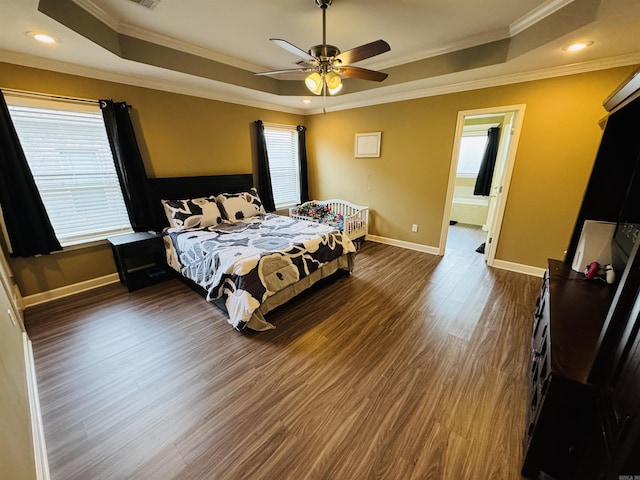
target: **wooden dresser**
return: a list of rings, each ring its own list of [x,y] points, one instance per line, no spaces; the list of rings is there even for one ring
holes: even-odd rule
[[[531,349],[528,417],[524,440],[524,460],[522,472],[527,478],[537,479],[542,472],[546,477],[560,480],[574,478],[578,462],[584,449],[589,422],[594,413],[597,391],[587,381],[596,355],[598,340],[616,289],[599,281],[587,281],[582,273],[575,272],[561,261],[549,260],[535,311]]]

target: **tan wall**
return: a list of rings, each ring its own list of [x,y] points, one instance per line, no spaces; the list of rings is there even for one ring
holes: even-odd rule
[[[11,300],[12,294],[9,274],[4,267],[4,259],[0,257],[0,402],[0,477],[15,480],[32,480],[37,478],[32,429],[32,424],[31,407],[27,383],[27,370],[23,323]],[[12,314],[15,324],[11,320],[8,311]]]
[[[125,101],[133,106],[132,119],[148,175],[152,177],[183,176],[213,174],[248,173],[253,171],[251,132],[252,122],[258,119],[273,123],[304,124],[305,117],[301,116],[221,102],[53,72],[0,63],[0,87],[90,99],[112,99],[116,101]],[[21,292],[25,296],[116,273],[109,245],[54,254],[38,258],[12,259],[10,263]]]
[[[359,204],[369,205],[372,211],[370,234],[436,247],[439,243],[457,115],[459,111],[526,103],[526,111],[496,259],[543,268],[548,257],[563,259],[602,134],[597,122],[607,114],[601,105],[603,100],[631,72],[632,67],[621,68],[400,102],[312,116],[307,119],[309,149],[310,193],[313,198],[344,198]],[[381,158],[354,158],[354,133],[382,131]],[[411,233],[412,223],[420,224],[418,233]]]
[[[258,118],[271,122],[307,125],[310,191],[312,198],[342,197],[359,204],[370,205],[372,213],[370,231],[375,235],[437,247],[442,223],[457,111],[525,103],[527,107],[497,258],[511,262],[543,267],[547,257],[562,258],[573,226],[601,135],[598,121],[606,114],[600,103],[631,71],[629,67],[387,104],[307,117],[248,107],[7,64],[0,64],[0,87],[97,99],[125,100],[134,106],[132,114],[145,164],[150,176],[166,176],[252,172],[251,123]],[[37,258],[11,260],[11,266],[23,295],[29,295],[114,273],[115,268],[107,245]],[[354,158],[354,133],[382,131],[381,158]],[[420,225],[417,233],[410,232],[412,223]]]

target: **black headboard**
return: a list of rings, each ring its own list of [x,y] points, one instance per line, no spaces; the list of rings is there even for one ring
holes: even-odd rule
[[[223,193],[236,193],[249,190],[253,185],[253,174],[232,174],[230,175],[196,176],[186,177],[148,178],[151,207],[154,217],[155,230],[160,231],[168,224],[161,202],[162,199],[175,200],[201,197]]]

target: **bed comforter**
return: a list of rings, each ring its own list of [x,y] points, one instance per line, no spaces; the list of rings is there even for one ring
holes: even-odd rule
[[[330,226],[271,214],[255,216],[240,222],[224,223],[210,227],[176,231],[169,228],[168,233],[173,249],[168,262],[184,276],[197,284],[207,292],[207,300],[223,299],[229,315],[229,322],[237,329],[243,329],[264,300],[298,281],[343,255],[354,255],[356,250],[351,240]]]

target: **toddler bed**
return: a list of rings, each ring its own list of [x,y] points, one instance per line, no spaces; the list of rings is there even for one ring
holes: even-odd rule
[[[274,327],[263,317],[266,313],[281,305],[322,279],[342,271],[348,274],[352,270],[355,247],[349,238],[329,226],[266,213],[255,190],[251,188],[252,176],[246,175],[149,179],[152,200],[158,220],[156,229],[164,230],[168,264],[209,301],[224,309],[229,317],[227,321],[237,329],[267,330]]]
[[[330,199],[321,201],[315,200],[310,201],[289,209],[289,216],[292,218],[311,221],[331,226],[339,230],[352,241],[359,240],[364,240],[368,232],[368,207],[354,204],[344,200],[336,199]]]

